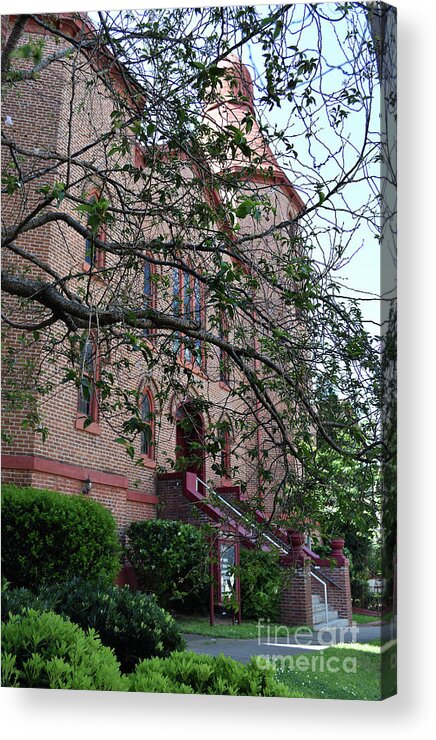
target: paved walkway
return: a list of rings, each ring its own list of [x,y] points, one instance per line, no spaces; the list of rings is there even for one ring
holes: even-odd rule
[[[187,649],[197,653],[207,654],[216,656],[222,653],[244,663],[248,662],[252,656],[293,655],[321,650],[339,643],[366,642],[377,639],[387,641],[396,637],[395,627],[389,623],[383,625],[357,625],[352,627],[314,632],[307,628],[300,628],[297,633],[287,635],[284,626],[280,630],[278,635],[270,634],[269,639],[263,636],[260,640],[254,639],[236,639],[207,637],[192,634],[184,635],[187,642]]]

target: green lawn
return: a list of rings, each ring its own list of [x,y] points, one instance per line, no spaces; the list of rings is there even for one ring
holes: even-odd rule
[[[259,629],[258,622],[250,620],[244,621],[240,624],[231,625],[231,622],[227,623],[217,621],[213,627],[209,622],[209,617],[177,617],[176,621],[183,633],[197,634],[209,637],[216,637],[246,639],[257,639],[259,636],[265,639],[268,635],[268,627],[270,636],[274,638],[276,627],[278,631],[277,634],[283,637],[294,633],[297,627],[285,627],[281,625],[271,623],[267,624],[261,624],[261,630],[259,635]]]
[[[380,640],[374,640],[369,643],[352,645],[345,644],[314,652],[307,652],[294,656],[286,655],[273,657],[272,661],[277,670],[277,678],[284,683],[295,697],[362,700],[380,700],[396,693],[396,643],[388,643],[381,647]],[[239,625],[233,625],[219,621],[211,628],[208,617],[178,617],[177,621],[182,632],[202,635],[208,637],[221,637],[247,639],[257,639],[259,635],[258,623],[254,621],[246,621]],[[269,626],[270,634],[274,638],[276,624],[265,624],[260,635],[265,639]],[[290,635],[297,627],[288,627]]]
[[[361,614],[353,612],[353,617],[352,615],[353,621],[354,621],[358,624],[366,624],[372,622],[380,621],[381,617],[377,614],[369,615]]]
[[[292,693],[310,698],[365,700],[378,700],[394,695],[396,691],[396,644],[390,643],[382,648],[368,644],[359,644],[350,649],[347,645],[336,646],[326,650],[285,657],[283,664],[276,660],[274,664],[277,668],[277,678],[284,683]]]
[[[186,617],[178,616],[176,619],[182,632],[186,633],[197,634],[210,637],[215,637],[247,639],[257,639],[259,636],[259,627],[257,622],[253,620],[246,620],[239,624],[232,625],[230,621],[217,620],[212,627],[209,622],[209,617]],[[299,627],[286,627],[282,625],[271,623],[262,623],[260,637],[266,637],[268,633],[267,630],[269,627],[269,634],[274,638],[276,628],[278,631],[278,635],[286,638],[286,634],[293,634]],[[358,624],[364,624],[379,620],[378,615],[370,616],[357,614],[353,613],[353,620]]]

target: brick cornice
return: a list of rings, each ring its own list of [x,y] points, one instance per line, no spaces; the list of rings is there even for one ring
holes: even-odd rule
[[[62,462],[47,458],[30,455],[14,455],[4,454],[2,457],[2,468],[7,469],[34,471],[46,473],[62,477],[78,480],[84,480],[89,476],[94,484],[100,484],[119,488],[128,489],[128,480],[127,476],[96,470],[90,467],[79,466]]]
[[[126,501],[132,501],[142,503],[154,504],[158,504],[160,500],[158,496],[152,494],[148,494],[142,493],[138,491],[126,491]]]

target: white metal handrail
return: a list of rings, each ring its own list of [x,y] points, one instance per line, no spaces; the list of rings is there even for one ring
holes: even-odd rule
[[[197,493],[200,493],[199,488],[199,484],[212,494],[212,496],[216,498],[232,511],[250,527],[253,527],[252,523],[242,514],[242,512],[235,507],[204,481],[197,476],[196,477],[196,489]],[[323,586],[324,592],[324,600],[325,616],[326,626],[328,623],[328,608],[327,589],[327,585],[324,580],[317,575],[311,570],[309,570],[310,575],[318,581]],[[261,533],[262,537],[268,540],[275,547],[281,550],[283,553],[288,554],[290,550],[287,550],[280,545],[265,533]]]
[[[224,498],[216,491],[203,481],[197,476],[196,479],[196,488],[197,492],[200,492],[198,486],[200,484],[206,488],[211,494],[231,510],[250,527],[253,527],[252,523],[237,509]],[[263,537],[269,541],[275,547],[281,550],[283,553],[288,554],[289,551],[280,545],[265,533],[261,533]]]
[[[311,570],[310,571],[310,575],[316,579],[317,581],[321,583],[324,589],[324,598],[325,612],[325,616],[326,626],[328,623],[328,612],[327,591],[327,586],[325,582]]]

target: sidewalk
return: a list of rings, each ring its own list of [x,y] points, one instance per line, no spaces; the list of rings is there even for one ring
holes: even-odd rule
[[[287,635],[284,627],[280,629],[279,635],[271,634],[268,638],[264,636],[259,640],[253,639],[236,639],[207,637],[192,634],[184,635],[187,642],[187,649],[197,653],[201,653],[216,656],[222,654],[244,663],[248,662],[255,655],[290,655],[321,650],[338,643],[363,643],[378,639],[384,642],[396,638],[396,632],[395,625],[387,623],[382,625],[356,625],[352,627],[314,632],[307,627],[301,627],[297,633]]]

